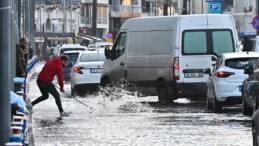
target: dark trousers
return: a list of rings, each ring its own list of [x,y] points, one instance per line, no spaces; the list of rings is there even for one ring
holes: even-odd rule
[[[33,106],[39,103],[40,102],[45,100],[48,99],[49,95],[49,93],[55,98],[56,104],[58,108],[60,113],[63,112],[62,104],[61,102],[60,95],[56,88],[55,87],[55,86],[51,81],[47,82],[42,81],[38,80],[37,79],[37,84],[42,94],[42,96],[41,96],[32,102],[32,104]]]

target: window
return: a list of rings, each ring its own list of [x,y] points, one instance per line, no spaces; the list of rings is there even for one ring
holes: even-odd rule
[[[82,62],[91,62],[100,61],[104,61],[106,59],[104,55],[104,53],[92,53],[90,54],[85,54],[81,56],[79,61]]]
[[[123,33],[120,33],[115,43],[113,48],[112,48],[115,54],[114,55],[115,59],[122,55],[123,54],[125,50],[126,44],[127,33],[125,32],[121,32]]]
[[[233,52],[234,50],[233,42],[232,41],[232,37],[230,31],[213,31],[212,33],[213,47],[213,51],[218,55],[219,55],[226,52]]]
[[[222,63],[223,58],[224,57],[220,56],[214,67],[212,72],[216,71]]]
[[[234,52],[235,48],[232,34],[231,30],[187,30],[183,32],[182,47],[182,54],[185,55],[214,55],[218,56],[226,52]]]
[[[257,60],[257,58],[230,58],[232,59],[227,59],[225,62],[225,66],[230,67],[228,68],[239,69],[245,69],[247,67],[253,66],[254,64]]]
[[[201,31],[197,32],[193,31],[192,32],[188,32],[184,33],[184,45],[183,43],[184,49],[183,48],[184,52],[185,53],[192,53],[190,54],[197,53],[206,53],[207,51],[207,50],[206,33]]]

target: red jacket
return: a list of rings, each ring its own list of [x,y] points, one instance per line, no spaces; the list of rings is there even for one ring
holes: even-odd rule
[[[59,57],[57,57],[48,61],[47,62],[42,69],[38,76],[38,80],[43,81],[53,81],[56,74],[58,76],[58,80],[60,87],[61,90],[63,90],[64,84],[64,77],[62,61]]]

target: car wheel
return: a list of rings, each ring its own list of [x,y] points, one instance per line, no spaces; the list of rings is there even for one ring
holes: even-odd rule
[[[215,94],[215,91],[213,90],[214,101],[213,104],[213,111],[216,112],[220,112],[222,109],[222,103],[218,101],[217,102],[217,98]]]
[[[159,102],[164,104],[171,103],[174,101],[172,100],[174,99],[170,98],[168,90],[166,85],[164,84],[166,83],[160,83],[160,86],[159,84],[157,88],[158,94],[158,98]]]
[[[257,110],[256,109],[254,116],[253,115],[252,130],[253,142],[253,146],[258,146],[259,143],[258,138],[259,134],[258,136],[259,132],[259,111]]]
[[[253,109],[249,108],[245,100],[245,98],[246,100],[248,95],[244,92],[243,91],[242,98],[242,111],[243,115],[252,115],[253,111]]]
[[[207,95],[207,108],[208,110],[212,110],[213,108],[213,102],[212,104],[209,100],[209,95]]]

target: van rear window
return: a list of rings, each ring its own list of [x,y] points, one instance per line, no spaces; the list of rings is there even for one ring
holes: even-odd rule
[[[246,67],[253,66],[255,62],[256,62],[258,58],[230,58],[232,59],[227,59],[225,62],[225,66],[230,67],[228,68],[239,69],[245,69]]]
[[[214,30],[208,29],[206,30],[187,30],[183,32],[182,47],[182,54],[185,55],[214,55],[218,56],[222,54],[222,53],[231,52],[235,52],[233,37],[231,30]]]

